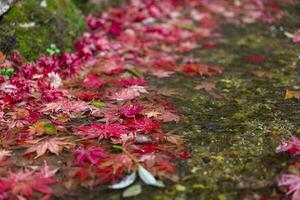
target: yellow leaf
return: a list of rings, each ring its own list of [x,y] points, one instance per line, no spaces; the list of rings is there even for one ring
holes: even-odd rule
[[[219,163],[223,163],[224,161],[224,157],[220,156],[211,156],[211,158],[212,158],[218,162]]]
[[[194,183],[192,187],[195,189],[204,189],[205,187],[203,184],[199,183],[195,184]]]
[[[300,91],[287,90],[284,98],[285,100],[295,98],[296,99],[300,99]]]

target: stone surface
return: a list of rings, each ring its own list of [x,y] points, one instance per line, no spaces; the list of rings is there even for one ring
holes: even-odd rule
[[[13,4],[15,0],[0,0],[0,16],[7,12],[11,6],[11,4]]]

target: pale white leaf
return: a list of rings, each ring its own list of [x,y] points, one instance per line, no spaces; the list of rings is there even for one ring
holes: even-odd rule
[[[143,182],[148,185],[156,185],[157,183],[157,181],[153,175],[143,167],[140,164],[138,171],[138,173]]]
[[[129,186],[130,185],[135,181],[136,177],[136,172],[133,172],[132,174],[124,178],[124,179],[117,183],[109,186],[109,188],[114,189],[122,189]]]

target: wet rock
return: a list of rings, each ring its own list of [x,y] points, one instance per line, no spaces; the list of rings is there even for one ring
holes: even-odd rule
[[[9,10],[11,6],[15,1],[16,0],[0,0],[0,16],[1,16]]]

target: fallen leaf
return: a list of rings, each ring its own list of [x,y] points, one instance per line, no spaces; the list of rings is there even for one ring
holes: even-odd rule
[[[259,70],[255,70],[252,72],[256,77],[261,78],[267,77],[265,78],[271,78],[272,77],[272,73],[267,71]]]
[[[0,64],[4,62],[6,58],[6,56],[1,50],[0,52]]]
[[[161,113],[157,118],[159,120],[160,120],[164,122],[168,122],[175,121],[177,124],[180,120],[180,117],[176,114],[172,112],[165,110],[163,110],[165,111]]]
[[[215,83],[207,81],[204,81],[202,82],[196,86],[195,87],[196,90],[200,90],[202,89],[206,91],[207,92],[212,91],[210,90],[216,89]]]
[[[117,183],[109,186],[109,188],[114,189],[122,189],[127,187],[133,183],[134,183],[134,180],[135,182],[137,176],[136,173],[137,172],[133,172],[132,174],[124,178],[124,179]],[[128,194],[130,192],[129,190]],[[124,196],[124,193],[123,194]]]
[[[159,78],[170,77],[173,73],[174,75],[174,72],[163,70],[153,70],[151,73],[152,75],[157,77]]]
[[[288,195],[292,194],[292,200],[296,200],[300,199],[300,177],[296,175],[292,174],[283,174],[278,181],[278,186],[283,186],[287,187],[286,194]]]
[[[136,184],[128,188],[123,192],[122,196],[125,198],[133,197],[139,195],[142,191],[141,185],[140,184]]]
[[[136,85],[126,88],[124,88],[110,96],[111,99],[120,101],[125,100],[130,100],[134,99],[139,96],[140,96],[141,93],[148,93],[146,89],[142,86],[137,86]]]
[[[300,91],[291,90],[287,90],[284,98],[285,100],[294,98],[298,100],[300,99]]]
[[[138,169],[138,172],[139,176],[145,184],[150,185],[155,185],[157,184],[157,180],[155,178],[150,172],[140,165]]]
[[[172,96],[178,95],[178,91],[176,89],[172,88],[162,88],[158,90],[157,93],[161,95],[169,97]]]
[[[83,85],[88,88],[95,89],[102,87],[105,83],[95,74],[89,74],[83,82]]]
[[[32,144],[32,146],[24,153],[26,154],[35,152],[38,154],[34,157],[37,158],[41,156],[46,153],[47,150],[57,155],[61,152],[63,148],[68,148],[74,144],[67,142],[62,141],[66,139],[67,138],[41,138],[43,139],[39,139],[27,141],[28,144]]]
[[[155,178],[150,172],[140,165],[139,164],[138,172],[139,176],[145,184],[158,187],[163,187],[165,186],[163,182],[159,180],[156,180]]]
[[[207,81],[203,81],[203,82],[196,86],[195,87],[196,90],[201,90],[203,89],[205,91],[211,96],[217,99],[220,99],[224,97],[220,94],[219,94],[215,91],[214,91],[216,88],[215,83]]]
[[[46,119],[42,119],[40,120],[39,120],[32,125],[29,129],[29,133],[32,134],[55,134],[57,132],[56,127],[51,123],[52,122]]]
[[[177,191],[182,192],[186,191],[186,187],[185,186],[180,184],[176,184],[175,187]]]
[[[267,61],[266,60],[265,56],[261,55],[248,55],[247,57],[246,55],[246,60],[251,63],[257,64],[260,63]]]

